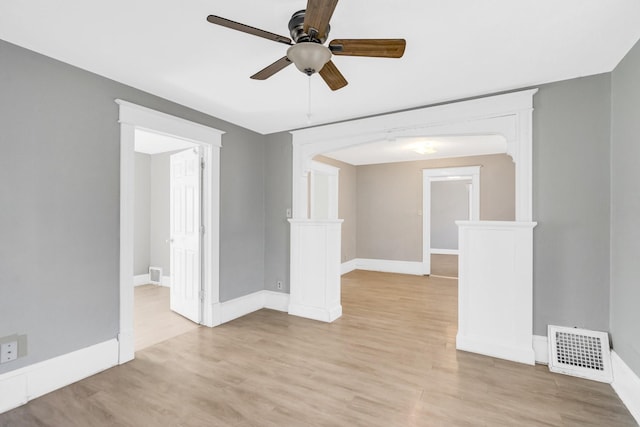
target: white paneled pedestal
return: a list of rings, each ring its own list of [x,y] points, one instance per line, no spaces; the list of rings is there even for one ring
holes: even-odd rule
[[[291,219],[291,277],[289,314],[331,323],[342,315],[342,308],[340,302],[340,244],[342,220],[323,220]]]
[[[459,228],[459,317],[456,344],[458,349],[528,364],[535,364],[535,357],[532,343],[533,337],[532,291],[533,277],[532,256],[534,222],[462,221],[457,221]]]

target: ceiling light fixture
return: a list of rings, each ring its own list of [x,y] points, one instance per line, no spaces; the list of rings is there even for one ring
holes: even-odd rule
[[[313,42],[300,42],[290,47],[287,51],[287,56],[290,61],[294,63],[297,68],[302,72],[310,76],[316,72],[319,72],[330,59],[331,57],[331,51],[325,46],[321,44]]]
[[[431,147],[421,147],[414,150],[414,152],[415,152],[422,155],[427,154],[432,154],[437,152],[438,151]]]

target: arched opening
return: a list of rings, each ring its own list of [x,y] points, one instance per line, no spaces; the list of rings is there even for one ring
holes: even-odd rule
[[[507,142],[507,154],[515,161],[515,221],[502,221],[500,225],[483,221],[466,221],[465,227],[478,228],[476,235],[485,237],[495,232],[508,230],[511,239],[503,245],[501,255],[514,248],[528,247],[528,251],[518,251],[519,267],[531,262],[532,242],[532,167],[531,132],[534,90],[524,91],[358,120],[292,132],[293,136],[293,217],[291,221],[291,290],[289,313],[324,321],[332,321],[341,315],[340,293],[340,219],[336,217],[319,220],[310,217],[309,200],[315,196],[310,194],[309,175],[314,157],[319,154],[390,138],[500,134]],[[511,307],[526,308],[516,319],[509,319],[519,325],[510,343],[485,342],[481,331],[471,338],[465,331],[470,317],[483,316],[479,312],[486,307],[476,301],[474,310],[469,310],[468,295],[460,298],[458,348],[533,364],[532,335],[532,274],[530,267],[516,278],[520,285],[515,296],[518,302],[508,301]],[[480,241],[474,240],[472,246],[461,250],[461,265],[468,266],[460,281],[479,281],[486,285],[486,281],[473,267],[488,240]],[[512,230],[529,230],[529,237],[520,234]],[[493,351],[497,347],[508,348],[507,352]],[[505,312],[502,320],[515,314]],[[513,351],[516,340],[520,348]],[[513,278],[503,275],[505,282]],[[514,266],[505,266],[505,271]]]

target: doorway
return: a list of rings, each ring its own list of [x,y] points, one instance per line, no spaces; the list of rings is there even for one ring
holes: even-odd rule
[[[203,159],[202,198],[201,212],[203,225],[202,230],[202,259],[201,272],[203,293],[199,295],[202,301],[202,325],[213,326],[220,323],[219,302],[219,213],[220,157],[221,139],[224,132],[121,100],[115,100],[120,109],[119,120],[121,133],[120,186],[120,329],[118,336],[120,364],[133,360],[135,351],[134,346],[133,314],[134,298],[133,286],[134,256],[134,214],[135,135],[136,130],[151,131],[157,134],[177,138],[198,145],[201,149]]]
[[[457,263],[458,235],[457,226],[451,217],[460,215],[460,205],[466,205],[466,218],[456,218],[460,220],[480,221],[480,166],[470,166],[468,167],[428,169],[423,169],[423,275],[432,275],[432,255],[440,255],[445,266],[446,271],[452,270],[451,259],[446,257],[455,256]],[[462,203],[455,202],[446,209],[438,211],[435,208],[434,200],[442,194],[442,190],[448,195],[447,199],[441,199],[441,201],[450,200],[453,192],[461,193]]]
[[[199,297],[201,290],[201,241],[199,232],[201,225],[201,155],[199,145],[180,139],[159,134],[150,131],[135,129],[135,194],[134,259],[135,288],[134,293],[134,326],[136,351],[196,328],[201,321],[202,303]]]

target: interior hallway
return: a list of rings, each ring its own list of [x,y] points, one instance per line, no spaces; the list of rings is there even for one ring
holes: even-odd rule
[[[551,373],[546,366],[528,366],[455,350],[457,307],[457,288],[450,279],[356,271],[343,276],[343,317],[330,324],[305,319],[270,310],[262,310],[213,329],[198,328],[136,353],[137,359],[40,398],[0,416],[0,426],[279,426],[601,426],[636,426],[634,420],[609,385]]]

